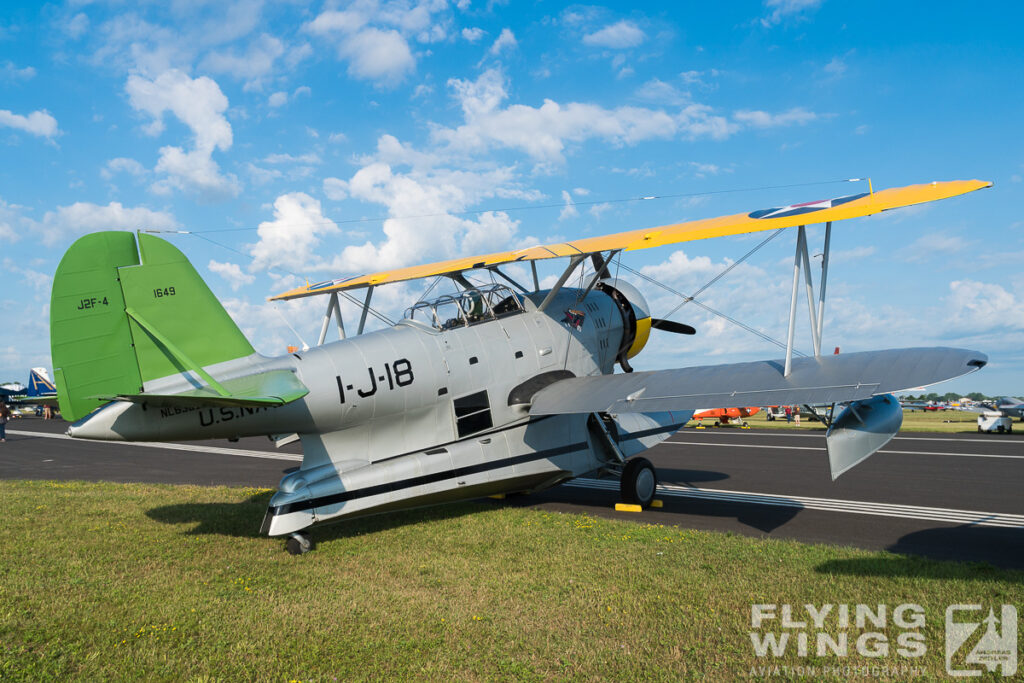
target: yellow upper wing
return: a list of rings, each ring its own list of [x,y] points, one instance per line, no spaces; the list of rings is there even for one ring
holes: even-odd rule
[[[890,209],[948,198],[991,186],[989,181],[969,180],[927,183],[820,201],[629,231],[614,234],[485,255],[460,258],[323,282],[302,287],[274,296],[270,300],[284,300],[350,289],[448,274],[512,262],[537,260],[615,250],[637,250],[696,240],[861,217]]]

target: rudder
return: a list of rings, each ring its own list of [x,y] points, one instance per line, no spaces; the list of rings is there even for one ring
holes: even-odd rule
[[[184,255],[170,243],[151,235],[139,234],[137,248],[134,234],[126,232],[102,232],[83,236],[68,249],[56,271],[51,298],[51,351],[61,410],[65,418],[74,422],[106,401],[103,397],[142,393],[146,383],[165,377],[189,373],[204,374],[202,367],[253,354],[254,349]]]

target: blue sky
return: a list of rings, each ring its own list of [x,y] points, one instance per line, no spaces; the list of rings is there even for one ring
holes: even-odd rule
[[[938,390],[1024,394],[1024,219],[1020,218],[1024,171],[1021,5],[1007,1],[973,13],[961,3],[848,3],[795,0],[758,2],[576,5],[458,1],[324,3],[173,0],[165,2],[6,3],[0,22],[0,381],[26,380],[29,366],[49,366],[48,303],[52,275],[63,252],[80,234],[103,229],[189,230],[196,234],[164,235],[186,253],[261,352],[276,355],[300,336],[314,343],[326,300],[271,306],[264,298],[302,283],[443,258],[863,192],[866,184],[824,182],[870,175],[876,189],[935,180],[976,178],[995,181],[994,188],[932,205],[836,224],[823,346],[847,351],[923,345],[968,346],[990,354],[990,367]],[[795,230],[775,239],[702,295],[703,302],[780,340],[785,336]],[[690,304],[672,316],[698,327],[697,338],[658,335],[634,364],[643,369],[780,357],[778,348]],[[759,242],[763,235],[712,240],[628,254],[622,263],[691,293]],[[394,318],[421,290],[414,284],[381,288],[375,301]],[[677,298],[640,282],[657,316],[674,308]],[[798,346],[809,351],[805,308],[800,309]],[[821,228],[810,228],[812,254],[821,250]]]

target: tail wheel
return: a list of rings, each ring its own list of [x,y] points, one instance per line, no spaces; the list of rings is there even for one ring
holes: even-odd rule
[[[648,507],[654,498],[657,484],[657,477],[654,467],[647,458],[639,457],[628,460],[624,468],[620,482],[621,495],[625,502],[637,504],[644,508]]]
[[[292,555],[300,555],[305,554],[315,549],[315,544],[309,534],[300,532],[294,532],[286,541],[286,550]]]

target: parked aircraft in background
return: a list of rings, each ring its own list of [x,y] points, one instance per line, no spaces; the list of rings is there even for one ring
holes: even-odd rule
[[[657,478],[653,465],[638,454],[669,437],[702,406],[738,407],[759,404],[841,404],[847,407],[831,424],[825,441],[833,480],[881,448],[898,432],[903,415],[892,392],[942,381],[981,369],[988,361],[984,353],[963,349],[919,347],[822,356],[821,340],[831,222],[968,193],[991,185],[981,181],[956,181],[912,186],[416,266],[316,283],[273,297],[279,301],[327,293],[329,298],[317,347],[272,358],[258,354],[182,253],[167,241],[144,233],[104,232],[83,236],[67,250],[54,277],[51,302],[51,349],[60,404],[74,438],[149,441],[271,436],[281,443],[302,440],[302,467],[284,476],[264,518],[262,533],[288,537],[287,550],[300,554],[313,548],[307,528],[325,521],[493,494],[544,489],[581,476],[618,478],[623,499],[646,507],[654,500]],[[689,325],[656,319],[641,292],[612,274],[623,252],[709,238],[798,226],[785,359],[633,373],[628,361],[643,350],[652,332],[693,334]],[[374,289],[389,283],[444,276],[462,291],[413,304],[399,323],[363,335]],[[794,332],[801,270],[805,275],[814,356],[794,358]],[[818,302],[814,302],[805,224],[827,223]],[[356,337],[346,337],[338,298],[357,288],[364,291]],[[552,287],[540,288],[536,260],[567,257],[568,264]],[[526,287],[501,269],[510,262],[531,267],[533,280]],[[340,341],[325,343],[331,319],[336,316]],[[470,270],[492,279],[486,286],[469,282]],[[575,272],[579,287],[565,286]]]
[[[1017,418],[1024,422],[1024,401],[1018,398],[1010,397],[1003,397],[990,401],[980,401],[968,406],[964,406],[958,409],[973,412],[987,414],[996,414],[1011,418]]]
[[[0,399],[11,405],[57,405],[57,391],[45,368],[40,367],[31,369],[27,386],[16,385],[5,385],[0,388]]]
[[[913,401],[911,402],[905,401],[901,403],[901,407],[907,410],[916,411],[933,412],[941,410],[949,410],[954,408],[949,404],[944,402],[926,401],[928,402]]]
[[[723,425],[731,424],[744,426],[748,426],[744,419],[752,416],[760,411],[760,407],[738,407],[734,408],[705,409],[695,412],[693,418],[700,424],[703,419],[711,419],[716,420],[718,424]]]

